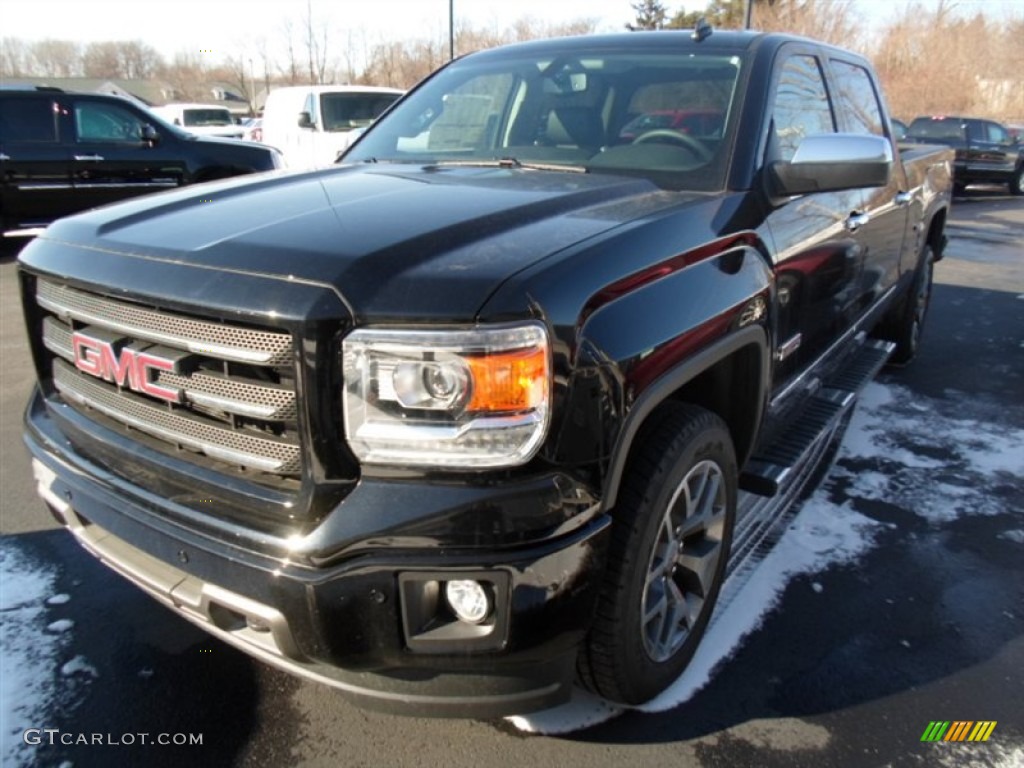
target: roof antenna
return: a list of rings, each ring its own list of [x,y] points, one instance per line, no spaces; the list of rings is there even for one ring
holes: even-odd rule
[[[702,16],[697,22],[691,36],[693,40],[700,42],[710,37],[713,32],[713,29],[710,23]]]

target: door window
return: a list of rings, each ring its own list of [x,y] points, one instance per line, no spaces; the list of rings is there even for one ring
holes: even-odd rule
[[[808,136],[835,132],[835,123],[824,79],[816,58],[809,55],[796,55],[789,58],[782,67],[773,106],[773,123],[774,129],[772,159],[786,161],[791,160],[801,140]]]
[[[998,124],[987,122],[982,124],[982,139],[992,143],[1008,145],[1012,143],[1008,131]]]
[[[13,142],[53,143],[57,141],[56,121],[57,107],[50,99],[7,97],[0,99],[0,141]]]
[[[142,141],[145,122],[132,112],[118,105],[96,102],[83,101],[76,103],[74,111],[76,129],[79,142],[115,142],[138,143]]]
[[[837,87],[838,106],[843,116],[844,129],[853,133],[885,136],[882,113],[870,75],[863,67],[832,59],[831,65]]]

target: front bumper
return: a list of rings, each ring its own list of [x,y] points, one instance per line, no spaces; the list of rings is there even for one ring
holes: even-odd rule
[[[592,620],[603,569],[610,520],[595,508],[545,539],[496,546],[493,538],[484,546],[415,546],[417,526],[415,519],[397,529],[382,530],[321,565],[241,547],[158,513],[164,502],[76,453],[70,442],[60,440],[37,392],[26,413],[26,436],[38,490],[55,516],[92,554],[188,620],[255,657],[290,672],[332,686],[363,706],[403,714],[481,718],[528,712],[557,705],[569,698],[577,648]],[[428,586],[457,578],[475,578],[495,585],[494,621],[487,627],[462,627],[457,620],[431,618],[430,611],[443,612],[443,599],[430,602]],[[519,493],[515,483],[501,485],[488,512],[497,528],[503,526],[503,515],[521,517],[536,483],[523,483]],[[362,519],[373,512],[354,505],[380,502],[389,494],[352,492],[320,528],[321,535],[339,515]]]

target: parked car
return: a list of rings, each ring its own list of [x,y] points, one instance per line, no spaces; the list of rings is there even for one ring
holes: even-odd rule
[[[954,181],[956,191],[961,194],[967,185],[976,183],[991,184],[1007,184],[1010,194],[1018,196],[1024,195],[1024,145],[1007,127],[989,119],[951,116],[923,116],[914,119],[909,128],[906,140],[921,143],[940,144],[954,148],[956,153]]]
[[[20,230],[35,230],[61,217],[93,207],[141,195],[203,181],[282,167],[280,154],[271,148],[215,138],[200,138],[171,125],[129,101],[115,96],[63,92],[54,88],[0,90],[0,227],[4,233]]]
[[[215,105],[188,103],[174,103],[152,108],[153,112],[168,122],[198,136],[208,136],[241,139],[245,129],[235,121],[231,113],[227,108]]]
[[[535,41],[468,54],[434,73],[366,130],[335,167],[312,172],[268,175],[91,212],[59,222],[19,255],[25,316],[38,379],[24,423],[39,495],[86,549],[185,618],[267,663],[331,686],[364,705],[407,713],[485,718],[551,707],[568,699],[574,679],[606,699],[637,705],[673,683],[699,647],[730,562],[742,562],[811,482],[850,415],[857,393],[888,360],[908,363],[918,349],[950,201],[952,150],[896,144],[871,64],[856,54],[789,35],[706,31],[654,32]],[[725,116],[719,135],[698,136],[658,127],[617,143],[627,121],[673,100]]]
[[[263,141],[281,150],[289,168],[323,167],[334,163],[355,137],[402,95],[403,91],[397,89],[365,86],[293,86],[273,89],[268,95],[263,112]]]
[[[262,142],[262,118],[251,118],[242,124],[244,131],[242,138],[247,141]]]
[[[892,133],[894,139],[901,141],[906,138],[908,130],[908,125],[902,121],[894,118],[895,119],[891,119]]]

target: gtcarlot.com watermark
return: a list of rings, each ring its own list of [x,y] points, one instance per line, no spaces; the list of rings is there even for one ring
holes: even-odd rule
[[[147,732],[131,733],[74,733],[51,728],[28,728],[23,733],[23,742],[28,745],[103,746],[124,746],[147,745],[174,746],[201,746],[203,742],[203,733],[151,733]]]

